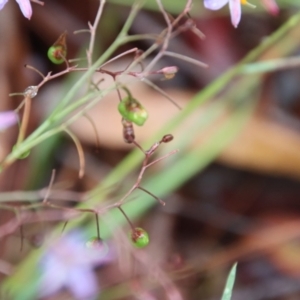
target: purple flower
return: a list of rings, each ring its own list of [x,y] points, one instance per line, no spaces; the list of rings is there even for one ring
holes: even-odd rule
[[[247,5],[254,8],[255,6],[251,4],[245,0],[204,0],[204,5],[207,9],[214,10],[218,10],[225,6],[227,4],[229,4],[230,13],[231,17],[231,21],[234,27],[237,27],[241,19],[241,4],[246,5]],[[269,12],[275,15],[278,13],[279,9],[275,1],[276,0],[262,0],[264,5]]]
[[[0,131],[2,131],[15,124],[18,122],[18,115],[14,112],[16,111],[3,111],[5,112],[0,112]]]
[[[30,19],[32,14],[32,10],[30,0],[16,0],[19,5],[20,8],[24,16],[28,19]],[[0,0],[0,11],[3,8],[8,1],[9,0]]]
[[[40,261],[40,266],[41,274],[40,279],[39,294],[43,297],[53,295],[63,288],[67,288],[73,295],[74,299],[83,300],[95,299],[99,291],[97,279],[93,271],[93,267],[101,265],[113,260],[113,256],[106,243],[103,242],[101,247],[86,247],[84,236],[78,231],[74,231],[56,240],[49,248]]]
[[[244,0],[204,0],[204,5],[207,9],[214,10],[218,10],[225,6],[228,2],[231,16],[231,21],[234,27],[237,27],[240,21],[241,17],[241,2],[243,3],[247,2]]]

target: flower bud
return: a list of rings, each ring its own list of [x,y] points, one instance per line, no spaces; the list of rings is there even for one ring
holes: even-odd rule
[[[168,66],[170,67],[166,67],[162,69],[161,68],[161,73],[163,74],[166,79],[170,79],[174,78],[176,74],[178,71],[178,67],[174,66]]]
[[[173,135],[169,134],[166,135],[165,134],[161,140],[161,142],[166,143],[167,143],[173,140],[174,136],[173,138]]]

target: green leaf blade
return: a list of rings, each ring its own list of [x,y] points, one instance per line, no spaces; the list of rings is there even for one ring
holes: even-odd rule
[[[232,267],[229,273],[223,293],[221,300],[231,300],[233,287],[235,282],[236,275],[237,263],[235,263]]]

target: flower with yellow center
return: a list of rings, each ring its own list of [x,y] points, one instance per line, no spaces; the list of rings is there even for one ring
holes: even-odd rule
[[[231,21],[234,27],[237,27],[240,21],[241,17],[241,4],[246,5],[253,7],[256,7],[245,0],[204,0],[204,5],[207,9],[214,10],[218,10],[220,9],[227,4],[229,4],[229,6],[231,17]]]

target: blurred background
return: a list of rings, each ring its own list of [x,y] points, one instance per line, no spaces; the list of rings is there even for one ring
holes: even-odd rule
[[[220,299],[228,271],[234,262],[238,260],[238,271],[232,299],[254,300],[275,299],[291,300],[300,298],[300,134],[300,72],[296,64],[260,75],[259,84],[247,94],[247,101],[253,101],[253,111],[237,135],[227,143],[212,161],[208,161],[174,190],[163,198],[167,206],[154,205],[136,220],[136,224],[146,228],[152,239],[147,251],[154,257],[166,276],[172,280],[185,299]],[[299,5],[279,0],[280,12],[276,17],[268,14],[260,2],[255,0],[256,9],[243,8],[242,20],[236,30],[232,26],[227,5],[222,11],[206,11],[201,0],[195,0],[190,16],[207,38],[200,40],[193,32],[187,31],[172,40],[170,49],[208,64],[209,68],[202,68],[171,57],[162,58],[157,68],[176,65],[180,69],[174,79],[167,81],[155,76],[150,78],[183,108],[196,95],[254,49],[299,10]],[[0,175],[0,192],[27,191],[38,191],[48,186],[52,170],[56,169],[56,187],[80,195],[94,188],[109,172],[117,166],[133,147],[123,142],[120,118],[116,109],[118,101],[117,93],[111,93],[88,114],[94,121],[99,139],[98,145],[92,125],[82,117],[71,126],[71,130],[81,141],[86,159],[85,177],[78,179],[78,157],[73,141],[66,135],[55,136],[33,149],[29,157],[18,161]],[[32,65],[43,73],[61,71],[65,66],[54,66],[47,58],[47,50],[62,32],[67,31],[68,58],[84,56],[89,40],[89,33],[73,34],[76,30],[87,28],[88,22],[94,20],[99,1],[94,0],[45,0],[44,7],[33,4],[33,15],[30,21],[23,17],[16,2],[11,0],[0,12],[0,111],[16,109],[23,97],[8,97],[9,93],[24,91],[26,87],[40,83],[39,74],[24,68],[24,64]],[[55,224],[50,222],[41,226],[23,225],[21,238],[18,230],[2,236],[0,251],[0,280],[4,280],[36,246],[37,240]],[[149,111],[149,123],[136,130],[137,142],[150,146],[153,134],[178,113],[178,109],[160,94],[141,82],[132,86],[131,91]],[[154,284],[144,296],[134,294],[134,288],[124,293],[123,285],[132,283],[134,272],[122,273],[117,262],[96,269],[97,279],[101,287],[100,299],[168,299],[163,289]],[[128,15],[132,1],[108,1],[98,29],[94,56],[98,57],[114,40]],[[49,113],[66,87],[67,78],[62,77],[45,85],[33,102],[28,132],[33,131]],[[165,28],[165,22],[154,1],[149,0],[134,22],[130,34],[159,33]],[[291,49],[283,55],[298,57],[300,49],[297,33],[300,29],[299,24],[288,38],[291,44],[284,41],[269,52],[265,59],[283,58],[281,49]],[[17,138],[18,127],[0,133],[0,160],[6,156]],[[210,106],[228,97],[225,89],[214,98],[195,112],[195,119],[208,115]],[[14,213],[0,207],[0,233],[14,217]],[[175,16],[181,12],[185,2],[178,0],[176,4],[165,1],[166,10]],[[147,40],[123,46],[115,55],[134,47],[146,50],[151,44]],[[244,92],[238,77],[228,85],[233,95]],[[75,299],[67,289],[43,299]],[[191,134],[193,147],[199,147],[204,138],[195,130]],[[121,69],[129,63],[126,58],[112,64],[111,69]],[[175,140],[188,132],[184,124],[173,133]],[[207,139],[214,138],[209,132],[219,122],[212,120],[205,129]],[[223,114],[230,117],[230,107],[238,104],[229,103]],[[130,178],[133,183],[138,173],[132,173]],[[145,269],[135,277],[146,275]],[[1,203],[6,198],[0,194]],[[20,244],[24,238],[23,246],[20,252]],[[16,206],[24,203],[14,202]],[[173,181],[169,176],[166,181]]]

